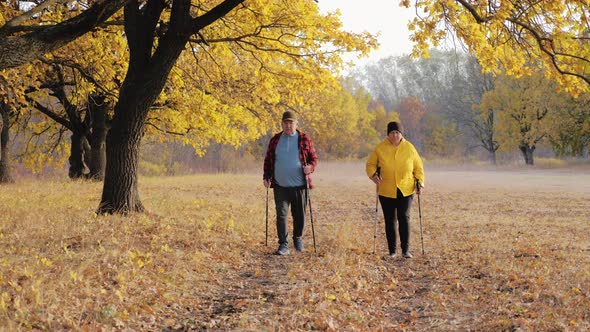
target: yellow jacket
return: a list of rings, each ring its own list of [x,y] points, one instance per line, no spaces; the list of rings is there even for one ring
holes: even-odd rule
[[[366,173],[371,179],[376,172],[378,166],[380,167],[381,181],[379,188],[379,195],[392,198],[396,198],[397,189],[398,187],[404,196],[408,196],[415,192],[416,180],[417,178],[423,186],[425,181],[423,165],[421,158],[415,148],[411,143],[404,139],[400,143],[397,148],[386,138],[379,143],[369,157],[366,163]]]

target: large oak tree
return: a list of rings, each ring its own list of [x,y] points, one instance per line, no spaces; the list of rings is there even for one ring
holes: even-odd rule
[[[337,67],[341,62],[339,55],[344,51],[359,51],[364,54],[374,46],[374,40],[365,34],[357,35],[342,31],[337,15],[320,15],[315,4],[307,0],[287,1],[250,0],[200,1],[176,0],[171,5],[155,0],[148,0],[142,7],[135,1],[127,4],[124,11],[125,31],[129,46],[130,55],[128,72],[122,85],[111,128],[107,137],[107,163],[103,193],[98,213],[144,211],[137,189],[137,170],[139,154],[139,144],[145,129],[149,109],[165,86],[168,75],[184,50],[195,53],[196,64],[201,65],[200,52],[207,52],[206,48],[201,50],[188,40],[201,41],[204,45],[209,40],[225,45],[231,44],[235,46],[226,50],[235,60],[235,70],[227,72],[219,82],[219,88],[211,87],[211,95],[220,88],[227,95],[225,103],[231,104],[230,98],[240,98],[232,93],[250,93],[252,102],[257,97],[274,106],[274,112],[285,107],[284,103],[300,104],[305,102],[303,95],[294,95],[271,79],[247,79],[245,73],[253,78],[266,77],[266,73],[287,77],[298,84],[296,91],[318,89],[323,80],[310,80],[309,70],[322,71],[323,67]],[[269,119],[261,113],[271,110],[261,104],[247,102],[236,108],[221,108],[229,112],[237,110],[243,114],[250,112],[256,116]],[[251,92],[233,89],[240,80],[250,80]],[[242,126],[246,124],[237,121],[222,124],[226,126]],[[280,94],[267,92],[273,90],[284,92]],[[251,69],[241,72],[242,67]],[[263,108],[257,110],[249,105]]]
[[[223,17],[245,0],[226,0],[211,8],[206,7],[193,17],[191,13],[191,0],[177,0],[172,3],[168,19],[162,16],[169,5],[162,1],[153,0],[141,5],[138,1],[131,1],[124,7],[125,28],[130,54],[128,71],[120,91],[119,100],[116,105],[112,126],[107,136],[107,161],[103,191],[98,213],[124,213],[144,210],[138,191],[137,170],[139,159],[140,141],[144,131],[149,109],[164,87],[169,73],[191,36]],[[157,42],[155,37],[159,35]]]

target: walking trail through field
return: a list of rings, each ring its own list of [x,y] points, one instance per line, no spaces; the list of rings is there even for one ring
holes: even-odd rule
[[[195,291],[196,305],[170,310],[169,315],[185,317],[186,324],[169,329],[272,330],[400,330],[514,329],[531,327],[560,327],[561,322],[583,318],[575,305],[547,326],[535,318],[556,311],[576,280],[589,280],[577,270],[561,269],[562,276],[552,273],[568,260],[562,253],[569,252],[573,260],[585,266],[589,264],[590,243],[585,232],[577,233],[584,224],[562,223],[560,219],[574,221],[589,216],[590,175],[571,176],[563,172],[540,171],[504,172],[475,171],[471,172],[433,171],[427,174],[427,185],[422,201],[425,255],[421,254],[417,199],[412,208],[412,259],[387,258],[381,211],[377,213],[377,254],[372,254],[375,216],[375,189],[355,163],[316,174],[317,187],[311,193],[318,253],[314,253],[309,216],[304,236],[305,252],[297,253],[291,248],[291,256],[276,256],[274,213],[270,215],[269,246],[265,246],[263,230],[258,233],[258,240],[240,245],[242,259],[235,264],[224,264],[217,269],[217,277]],[[562,233],[575,234],[567,241],[556,242],[551,235],[556,221]],[[554,198],[549,209],[538,199],[549,194]],[[570,192],[578,194],[575,198],[567,197]]]

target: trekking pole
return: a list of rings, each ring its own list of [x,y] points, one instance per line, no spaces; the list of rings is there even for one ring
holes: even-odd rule
[[[303,173],[304,176],[306,184],[306,194],[309,205],[310,217],[311,224],[312,230],[312,234],[314,249],[314,253],[318,254],[317,253],[316,243],[314,225],[313,220],[313,216],[311,199],[309,181],[309,174],[307,174]],[[304,167],[307,166],[307,161],[304,154]]]
[[[377,232],[377,228],[378,210],[378,195],[379,187],[377,184],[376,189],[376,199],[375,208],[374,227],[374,239],[373,254],[376,254],[376,246]]]
[[[314,253],[317,253],[316,243],[314,226],[313,219],[312,205],[311,200],[309,182],[308,177],[309,176],[305,175],[306,183],[306,193],[309,205],[310,217],[311,224],[312,230],[312,234],[314,249]]]
[[[312,234],[314,249],[314,253],[317,253],[316,243],[314,226],[313,219],[312,205],[310,193],[309,183],[306,179],[306,188],[308,199],[309,204],[310,218],[312,230]]]
[[[420,194],[418,194],[418,201],[419,215],[420,231],[421,239],[422,251],[422,255],[424,255],[425,254],[424,247],[423,233],[422,222],[421,205],[420,200]],[[416,182],[417,190],[420,191],[421,185],[420,181],[418,180],[416,180]]]
[[[269,212],[268,208],[269,198],[269,189],[267,186],[266,191],[266,223],[265,242],[265,246],[268,246],[268,218]]]
[[[378,211],[379,191],[379,186],[377,183],[376,188],[376,192],[375,209],[374,228],[374,239],[373,254],[376,254],[376,249],[377,229]],[[376,173],[374,173],[378,176],[380,176],[380,167],[377,167]]]

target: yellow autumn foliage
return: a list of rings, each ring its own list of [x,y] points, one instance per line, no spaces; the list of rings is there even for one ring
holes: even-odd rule
[[[417,56],[428,54],[428,48],[439,46],[449,34],[454,34],[463,42],[468,51],[476,56],[486,72],[505,73],[518,77],[532,73],[540,69],[550,78],[555,80],[574,96],[587,90],[590,83],[590,44],[587,42],[590,4],[586,1],[566,1],[562,0],[540,1],[527,0],[523,1],[471,1],[423,0],[414,2],[400,1],[400,6],[416,8],[417,17],[408,25],[415,45],[412,53]]]
[[[555,85],[545,79],[541,72],[533,76],[524,76],[519,78],[505,77],[496,80],[496,85],[494,89],[485,93],[482,98],[481,107],[485,109],[492,109],[497,111],[498,122],[497,133],[501,151],[512,151],[522,146],[534,147],[549,135],[551,126],[555,126],[559,118],[551,115],[560,109],[556,108],[559,98],[555,89]]]
[[[322,91],[336,90],[339,85],[335,77],[343,64],[341,57],[343,52],[355,52],[364,56],[377,45],[375,38],[367,33],[357,34],[343,31],[338,13],[320,14],[316,4],[311,1],[258,1],[248,1],[225,16],[223,20],[210,25],[192,38],[170,74],[165,87],[150,111],[145,129],[147,139],[159,142],[173,140],[193,146],[198,154],[203,154],[212,142],[237,146],[260,137],[269,131],[275,130],[281,113],[287,109],[297,109],[303,117],[314,118],[319,111],[310,106],[324,98]],[[78,112],[84,112],[88,98],[95,94],[104,94],[113,105],[117,102],[120,85],[124,80],[128,57],[125,35],[121,26],[109,25],[104,28],[90,33],[46,57],[45,64],[37,67],[47,72],[44,81],[51,80],[50,66],[60,65],[67,80],[73,84],[68,90],[68,97],[76,106]],[[77,13],[56,8],[40,17],[41,22],[60,21]],[[193,1],[193,16],[200,15],[217,5],[219,1]],[[54,135],[56,131],[63,130],[60,126],[49,126],[46,121],[35,124],[38,128],[45,125],[47,135]],[[38,92],[37,98],[46,103],[57,103],[45,92]],[[67,154],[68,140],[60,150]],[[55,112],[65,117],[64,110],[55,108]],[[32,168],[35,161],[30,160],[26,164]],[[66,156],[58,156],[57,161],[64,161]],[[165,10],[162,19],[170,16]],[[112,19],[120,19],[121,12]],[[24,80],[20,86],[31,83]],[[334,114],[341,110],[328,110]]]

